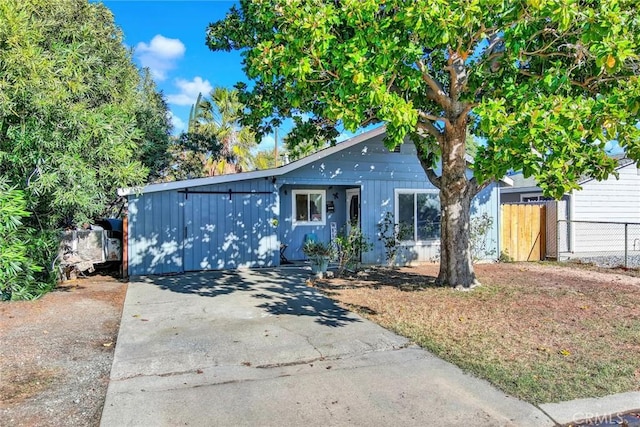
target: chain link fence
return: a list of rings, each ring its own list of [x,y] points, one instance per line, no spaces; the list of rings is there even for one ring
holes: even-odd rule
[[[592,263],[599,266],[611,268],[615,267],[640,268],[640,223],[619,222],[579,221],[557,220],[556,244],[557,248],[557,259],[561,261],[576,260],[587,263]]]

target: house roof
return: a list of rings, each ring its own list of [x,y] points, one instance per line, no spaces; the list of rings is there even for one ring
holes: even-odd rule
[[[385,133],[387,127],[383,125],[363,133],[330,147],[321,150],[315,153],[293,162],[279,167],[261,170],[231,174],[220,175],[208,177],[152,184],[140,187],[134,187],[118,189],[118,196],[127,196],[132,195],[184,189],[194,187],[227,183],[253,179],[270,178],[280,176],[303,167],[309,164],[354,146],[362,142]],[[508,177],[504,177],[500,180],[507,185],[512,185],[512,180]],[[473,164],[473,158],[465,153],[465,158],[468,164]]]
[[[275,168],[231,174],[162,183],[152,184],[141,187],[135,187],[118,189],[118,196],[124,196],[156,192],[182,189],[199,186],[212,185],[261,178],[277,177],[295,170],[351,147],[364,141],[382,134],[386,131],[386,126],[381,126],[358,135],[335,145],[324,149],[298,160],[282,166]]]
[[[512,188],[503,188],[501,191],[505,193],[529,191],[539,192],[542,191],[538,185],[536,179],[533,177],[529,177],[525,178],[521,171],[520,172],[509,176],[513,182]],[[628,158],[623,154],[619,155],[611,156],[619,163],[614,170],[618,170],[627,166],[634,164],[634,160]],[[581,185],[594,179],[593,177],[586,175],[580,177],[577,184]]]
[[[614,170],[618,170],[627,166],[631,165],[635,163],[635,161],[629,158],[627,158],[625,154],[613,155],[612,158],[616,160],[618,164]],[[594,179],[593,177],[586,175],[580,177],[579,184],[583,184]]]

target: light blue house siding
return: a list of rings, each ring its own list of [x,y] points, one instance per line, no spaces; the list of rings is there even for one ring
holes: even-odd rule
[[[129,274],[138,275],[150,273],[159,274],[183,271],[183,255],[182,251],[184,238],[183,231],[183,197],[176,191],[165,191],[128,197],[128,262]]]
[[[201,186],[169,191],[162,191],[130,196],[128,204],[128,265],[130,275],[178,273],[178,272],[249,267],[276,266],[279,259],[279,247],[277,229],[279,206],[277,191],[271,181],[262,179],[215,185]]]
[[[396,213],[396,194],[398,190],[422,190],[438,192],[427,179],[418,160],[412,143],[403,144],[399,153],[390,153],[382,144],[384,133],[373,131],[308,158],[273,170],[148,186],[141,194],[129,193],[129,271],[131,275],[158,274],[215,269],[276,266],[280,264],[280,249],[288,260],[303,260],[302,246],[307,234],[315,234],[318,240],[329,242],[333,231],[343,231],[347,222],[347,191],[360,190],[360,225],[363,233],[375,247],[362,255],[362,262],[368,264],[386,264],[384,245],[379,239],[379,224],[387,212]],[[331,202],[335,210],[326,213],[324,224],[302,224],[293,220],[294,191],[322,191],[325,195],[325,205]],[[495,221],[486,237],[487,257],[495,259],[498,252],[498,186],[492,185],[475,198],[472,215],[489,214]],[[433,239],[416,243],[408,242],[403,248],[401,263],[438,260],[440,240]]]
[[[387,211],[395,214],[395,191],[402,189],[437,191],[427,178],[416,156],[415,146],[409,142],[402,145],[400,153],[390,153],[382,142],[384,135],[379,135],[327,157],[321,160],[297,169],[277,179],[282,186],[280,193],[282,214],[280,236],[282,242],[288,245],[287,257],[296,260],[305,259],[301,251],[305,234],[315,233],[321,241],[330,241],[331,235],[330,223],[335,222],[339,231],[344,228],[346,221],[346,189],[359,188],[361,193],[361,228],[363,233],[374,246],[373,250],[362,255],[362,262],[369,264],[382,264],[386,262],[383,243],[378,240],[379,226]],[[336,206],[335,213],[327,215],[327,224],[323,226],[294,226],[291,216],[292,208],[291,189],[326,189],[327,200],[333,200]],[[488,258],[497,258],[492,255],[497,254],[498,234],[497,220],[498,216],[498,191],[496,185],[491,185],[477,196],[472,207],[472,216],[481,215],[485,212],[495,219],[493,227],[485,238]],[[405,261],[427,261],[438,260],[440,241],[424,241],[416,245],[407,244],[404,251]]]

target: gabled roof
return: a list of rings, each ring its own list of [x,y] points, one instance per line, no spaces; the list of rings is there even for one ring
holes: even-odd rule
[[[158,192],[163,191],[180,190],[193,187],[228,183],[252,179],[269,178],[280,176],[303,167],[307,165],[354,146],[362,142],[385,133],[387,127],[383,125],[353,137],[349,139],[288,164],[275,168],[254,171],[200,178],[152,184],[141,187],[122,188],[118,190],[118,196],[125,196]],[[504,177],[499,180],[508,185],[512,185],[512,180],[508,177]],[[468,164],[473,164],[473,158],[465,153],[465,159]]]
[[[534,177],[529,177],[525,178],[521,171],[508,177],[512,179],[513,183],[512,188],[505,188],[500,191],[507,193],[527,191],[542,191]],[[623,153],[622,155],[618,155],[612,156],[618,163],[614,170],[618,170],[635,163],[635,161],[626,157]],[[580,177],[577,184],[581,185],[594,179],[593,177],[585,175]]]
[[[162,183],[152,184],[142,187],[124,188],[118,190],[118,196],[124,196],[173,190],[177,190],[199,186],[212,185],[261,178],[266,178],[277,177],[303,167],[309,164],[349,148],[362,142],[385,133],[387,127],[382,126],[363,133],[330,147],[324,149],[298,160],[276,168],[231,174]]]

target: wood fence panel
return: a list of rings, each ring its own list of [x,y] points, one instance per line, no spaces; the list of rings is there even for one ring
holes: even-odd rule
[[[546,209],[544,205],[526,204],[503,204],[501,207],[501,233],[502,251],[515,261],[538,261],[544,258],[546,250],[545,244],[546,226]]]

